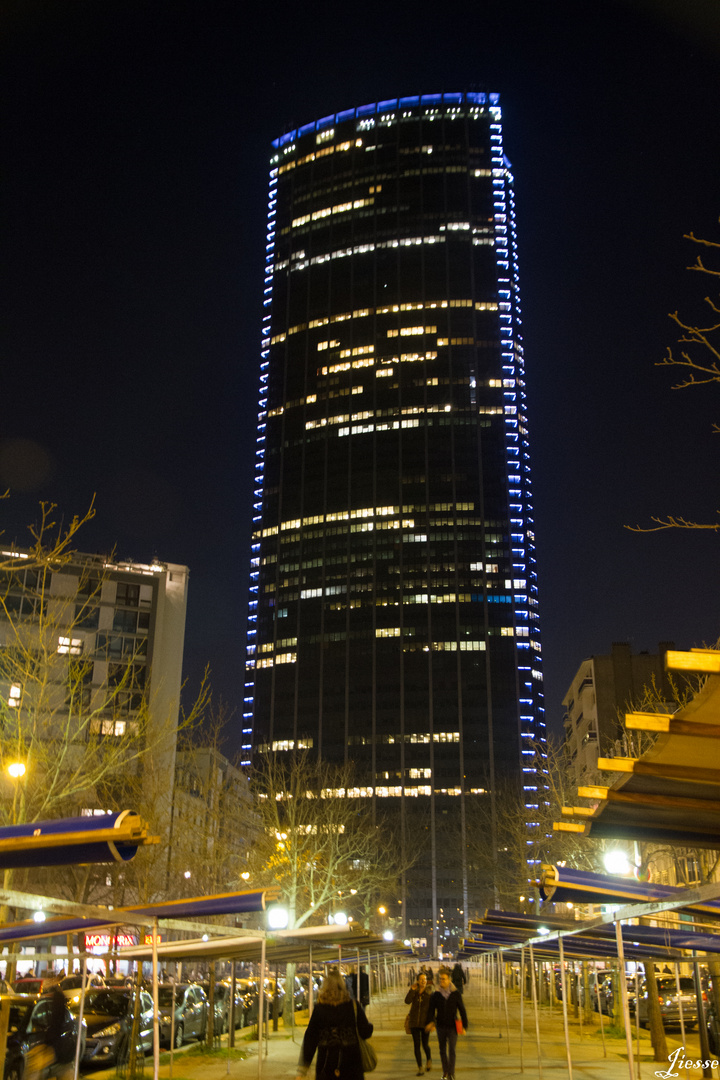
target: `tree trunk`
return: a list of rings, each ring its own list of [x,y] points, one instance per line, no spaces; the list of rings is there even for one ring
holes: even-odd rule
[[[613,1007],[613,1023],[623,1034],[625,1031],[625,1019],[622,999],[620,978],[624,978],[624,971],[620,971],[619,964],[615,963],[613,967],[612,976],[613,999],[612,1003]]]
[[[588,1025],[592,1023],[593,1019],[593,1012],[591,995],[590,990],[589,965],[587,961],[582,961],[582,968],[583,1002],[583,1022]]]
[[[646,968],[646,978],[648,989],[648,1011],[650,1032],[655,1061],[668,1061],[667,1043],[663,1026],[659,1002],[657,982],[653,963],[647,963]],[[638,1001],[635,1008],[639,1008]]]

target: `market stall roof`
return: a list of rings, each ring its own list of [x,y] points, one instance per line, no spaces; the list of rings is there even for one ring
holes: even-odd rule
[[[707,676],[703,686],[687,705],[672,714],[648,713],[627,713],[625,719],[626,729],[658,733],[654,745],[638,758],[598,758],[598,769],[617,774],[612,786],[589,785],[578,788],[579,797],[590,801],[590,806],[562,807],[563,821],[554,823],[555,830],[587,834],[595,838],[644,840],[715,849],[720,847],[720,650],[694,649],[689,652],[668,651],[665,657],[667,670]]]
[[[413,956],[412,951],[396,941],[389,942],[349,923],[344,926],[331,925],[305,927],[274,931],[265,936],[267,961],[282,963],[307,960],[309,946],[313,948],[313,961],[321,962],[337,960],[339,947],[345,955],[370,952],[373,957],[380,955],[396,955]],[[204,940],[199,939],[158,943],[157,954],[160,960],[202,959],[225,958],[251,962],[260,959],[263,936],[230,936]],[[152,946],[142,945],[118,949],[118,958],[151,960]]]
[[[124,810],[95,817],[89,816],[16,824],[0,828],[0,869],[12,869],[33,867],[121,862],[130,861],[135,855],[139,846],[157,843],[159,838],[148,835],[148,825],[134,810]]]
[[[633,878],[603,874],[555,865],[543,865],[540,878],[540,896],[545,903],[562,903],[611,904],[633,901],[644,902],[672,899],[684,890],[679,887],[639,881]],[[685,910],[698,912],[708,915],[720,916],[720,900],[708,900],[702,903],[688,904]]]
[[[267,899],[274,899],[278,892],[276,887],[257,890],[245,890],[212,896],[187,898],[156,904],[110,909],[105,913],[98,913],[98,908],[92,908],[87,916],[82,914],[82,905],[76,905],[79,915],[46,920],[42,924],[30,919],[0,928],[0,943],[15,942],[71,933],[87,932],[111,926],[132,925],[152,925],[155,918],[160,920],[194,916],[205,917],[226,914],[238,914],[264,910]],[[217,932],[222,933],[224,928],[217,926]]]
[[[622,923],[661,911],[687,907],[692,903],[703,904],[720,896],[720,883],[714,883],[696,889],[676,890],[673,898],[632,905],[594,919],[565,919],[550,915],[533,916],[515,912],[488,911],[482,920],[471,920],[468,927],[472,935],[462,945],[463,955],[502,950],[515,952],[531,943],[538,956],[556,957],[559,951],[558,938],[562,938],[564,951],[569,957],[584,958],[617,957],[616,921]],[[715,956],[720,953],[720,934],[709,933],[688,923],[685,927],[622,925],[621,930],[625,958],[641,960],[650,957],[669,959],[681,958],[682,950],[694,950]]]

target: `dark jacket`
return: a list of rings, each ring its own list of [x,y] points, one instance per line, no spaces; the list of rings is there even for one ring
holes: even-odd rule
[[[411,1005],[409,1016],[409,1026],[412,1027],[424,1028],[427,1023],[427,1016],[429,1008],[432,991],[426,986],[422,994],[417,990],[411,988],[405,998],[405,1003]]]
[[[317,1050],[316,1075],[317,1080],[361,1080],[363,1075],[357,1036],[367,1039],[372,1035],[373,1026],[367,1019],[361,1005],[350,1001],[334,1005],[319,1003],[315,1006],[304,1036],[299,1063],[301,1067],[309,1066]],[[357,1031],[356,1024],[355,1005],[357,1009]]]
[[[464,1028],[468,1028],[467,1014],[464,1005],[462,995],[454,988],[446,999],[439,990],[434,992],[431,997],[427,1023],[435,1022],[437,1028],[447,1028],[454,1029],[458,1011]]]
[[[460,963],[456,963],[451,974],[451,980],[455,988],[461,993],[463,992],[463,986],[467,980],[464,972]]]

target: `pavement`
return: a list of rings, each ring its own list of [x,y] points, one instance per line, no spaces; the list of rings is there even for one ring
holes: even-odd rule
[[[552,1080],[570,1076],[564,1037],[561,1005],[544,1005],[539,1008],[540,1063],[532,1004],[523,1003],[523,1032],[520,1026],[521,1003],[517,992],[508,991],[508,1023],[500,996],[474,976],[464,992],[469,1021],[468,1033],[458,1038],[456,1080],[475,1078],[482,1074],[483,1080],[508,1080],[523,1076]],[[191,1045],[174,1054],[171,1073],[168,1053],[161,1056],[160,1080],[256,1080],[294,1080],[306,1018],[300,1015],[293,1029],[280,1026],[265,1042],[262,1063],[258,1062],[257,1040],[252,1040],[250,1028],[236,1034],[236,1049],[228,1055],[218,1051],[212,1055],[198,1053]],[[608,1028],[608,1018],[604,1017],[604,1048],[598,1014],[594,1014],[590,1025],[571,1015],[569,1019],[572,1076],[578,1080],[630,1080],[625,1036]],[[414,1077],[417,1071],[411,1039],[404,1031],[404,1020],[408,1007],[404,1004],[405,986],[372,1000],[366,1012],[374,1027],[372,1042],[379,1059],[374,1080],[392,1080]],[[697,1032],[688,1033],[686,1049],[680,1051],[677,1064],[655,1063],[648,1033],[640,1031],[639,1058],[637,1032],[633,1030],[635,1080],[655,1080],[656,1073],[671,1073],[682,1078],[703,1077],[702,1069],[687,1066],[700,1058]],[[433,1069],[424,1075],[430,1080],[439,1080],[442,1074],[436,1036],[431,1034]],[[667,1032],[669,1054],[680,1047],[680,1032]],[[115,1070],[87,1074],[94,1080],[115,1080]],[[144,1066],[144,1080],[152,1078],[153,1066],[150,1056]],[[314,1066],[308,1076],[314,1078]]]

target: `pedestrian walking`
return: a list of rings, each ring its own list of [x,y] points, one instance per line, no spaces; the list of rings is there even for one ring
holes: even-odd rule
[[[411,1006],[410,1011],[406,1019],[406,1028],[412,1036],[415,1055],[418,1067],[417,1076],[421,1076],[424,1071],[430,1071],[432,1066],[429,1039],[429,1033],[426,1028],[431,996],[425,973],[420,973],[417,980],[410,989],[405,999],[405,1003]],[[426,1063],[424,1069],[421,1047],[424,1052]]]
[[[467,980],[466,976],[460,963],[456,962],[451,974],[451,980],[454,987],[460,994],[462,994],[464,985]]]
[[[315,1080],[362,1080],[364,1074],[362,1061],[360,1040],[370,1039],[374,1027],[367,1019],[361,1005],[352,999],[337,968],[333,968],[327,974],[320,989],[315,1007],[308,1023],[302,1045],[297,1070],[297,1079],[306,1077],[314,1056],[317,1050]]]
[[[439,971],[439,987],[431,996],[426,1032],[436,1028],[444,1080],[454,1080],[457,1038],[459,1031],[466,1031],[468,1027],[468,1020],[462,996],[451,984],[450,971],[445,967]]]

